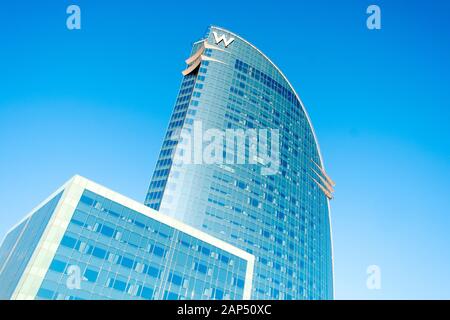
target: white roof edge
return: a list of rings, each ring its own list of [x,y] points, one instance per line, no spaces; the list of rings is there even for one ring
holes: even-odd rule
[[[260,50],[255,46],[240,36],[226,29],[217,26],[211,25],[210,28],[214,28],[230,34],[234,36],[247,44],[253,48],[259,53],[268,61],[272,64],[272,65],[281,75],[288,84],[298,100],[307,119],[309,125],[312,131],[314,139],[316,144],[322,168],[325,169],[321,152],[320,148],[315,131],[309,116],[304,105],[299,96],[292,85],[287,78],[279,68],[272,62],[268,56],[267,56]]]
[[[86,189],[108,199],[116,202],[151,218],[183,232],[226,251],[243,259],[250,263],[254,261],[255,257],[251,254],[228,243],[197,229],[175,219],[169,216],[163,214],[139,202],[114,191],[83,177],[76,175],[68,182],[72,183],[72,182],[82,186]]]
[[[40,209],[57,195],[61,192],[65,190],[69,184],[70,185],[77,177],[81,177],[77,174],[76,174],[68,180],[60,187],[44,200],[42,201],[36,206],[26,215],[8,230],[4,237],[2,242],[0,243],[0,247],[3,243],[3,242],[10,233],[22,223],[30,217],[37,211]]]

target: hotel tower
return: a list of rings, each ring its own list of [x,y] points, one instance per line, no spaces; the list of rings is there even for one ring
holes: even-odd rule
[[[329,201],[332,197],[334,183],[326,174],[317,139],[311,121],[299,96],[280,69],[262,52],[243,38],[227,30],[212,26],[208,30],[204,38],[194,43],[191,54],[187,59],[183,77],[172,115],[145,201],[146,205],[246,251],[256,257],[251,297],[255,299],[333,299],[333,265]],[[251,150],[271,146],[270,163]],[[206,162],[205,153],[212,149],[215,157]],[[213,148],[204,147],[206,143],[212,144],[211,131],[215,132]],[[266,135],[255,137],[255,133],[265,129]],[[277,139],[267,139],[270,131]],[[235,134],[229,139],[228,131]],[[190,139],[189,133],[198,138]]]

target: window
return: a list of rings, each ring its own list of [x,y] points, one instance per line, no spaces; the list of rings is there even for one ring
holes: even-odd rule
[[[96,282],[98,276],[98,272],[88,269],[87,268],[84,274],[84,277],[90,282]]]
[[[121,265],[127,268],[130,268],[130,270],[133,266],[134,261],[133,260],[126,257],[123,257],[121,263]]]
[[[153,267],[148,267],[147,274],[155,278],[159,278],[160,274],[160,272],[157,268]]]
[[[66,236],[64,236],[61,242],[61,245],[72,249],[76,246],[77,240],[73,238]]]
[[[57,272],[62,273],[64,272],[66,267],[66,263],[63,262],[58,260],[53,260],[53,261],[50,266],[50,269]]]
[[[164,299],[169,300],[178,300],[178,295],[172,292],[170,292],[166,291],[164,295]]]
[[[42,288],[40,288],[37,294],[37,295],[39,298],[48,299],[52,299],[54,294],[54,292],[53,291]]]
[[[209,256],[211,251],[209,251],[211,250],[205,247],[201,247],[201,252],[206,255]]]
[[[153,290],[147,287],[143,287],[141,295],[142,298],[150,300],[151,298],[152,300],[153,294]]]
[[[101,234],[102,234],[108,237],[112,237],[114,233],[114,229],[111,228],[105,225],[104,224],[101,230]]]
[[[106,251],[100,248],[96,247],[93,250],[92,255],[98,258],[103,259],[104,259],[106,255]]]
[[[169,281],[176,285],[180,286],[182,282],[182,277],[173,273],[170,273],[169,276]]]
[[[200,263],[196,262],[195,262],[194,266],[194,270],[199,271],[201,273],[206,274],[207,272],[207,267],[204,265]]]
[[[92,199],[84,195],[83,195],[80,200],[80,202],[81,202],[89,206],[92,206],[95,201]]]
[[[111,287],[119,291],[120,291],[124,292],[126,288],[126,282],[118,280],[114,280],[116,281],[111,281],[110,284]]]
[[[219,290],[220,289],[215,289],[215,293],[214,295],[216,299],[221,300],[223,299],[223,291]]]
[[[165,255],[165,250],[163,248],[156,246],[154,246],[153,253],[153,254],[157,256],[162,257]]]
[[[228,264],[229,260],[229,257],[225,256],[226,255],[221,255],[220,258],[221,261],[227,264]]]

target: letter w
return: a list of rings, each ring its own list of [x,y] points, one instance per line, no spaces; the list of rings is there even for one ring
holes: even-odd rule
[[[215,43],[218,44],[223,41],[226,48],[227,47],[234,41],[234,38],[231,37],[227,39],[223,33],[220,37],[219,37],[215,31],[213,31],[213,35],[215,40]]]

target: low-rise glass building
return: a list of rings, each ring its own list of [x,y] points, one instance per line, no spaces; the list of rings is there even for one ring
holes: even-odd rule
[[[7,234],[0,248],[0,299],[194,299],[250,299],[254,257],[248,253],[130,199],[79,176],[75,176],[46,200]]]

